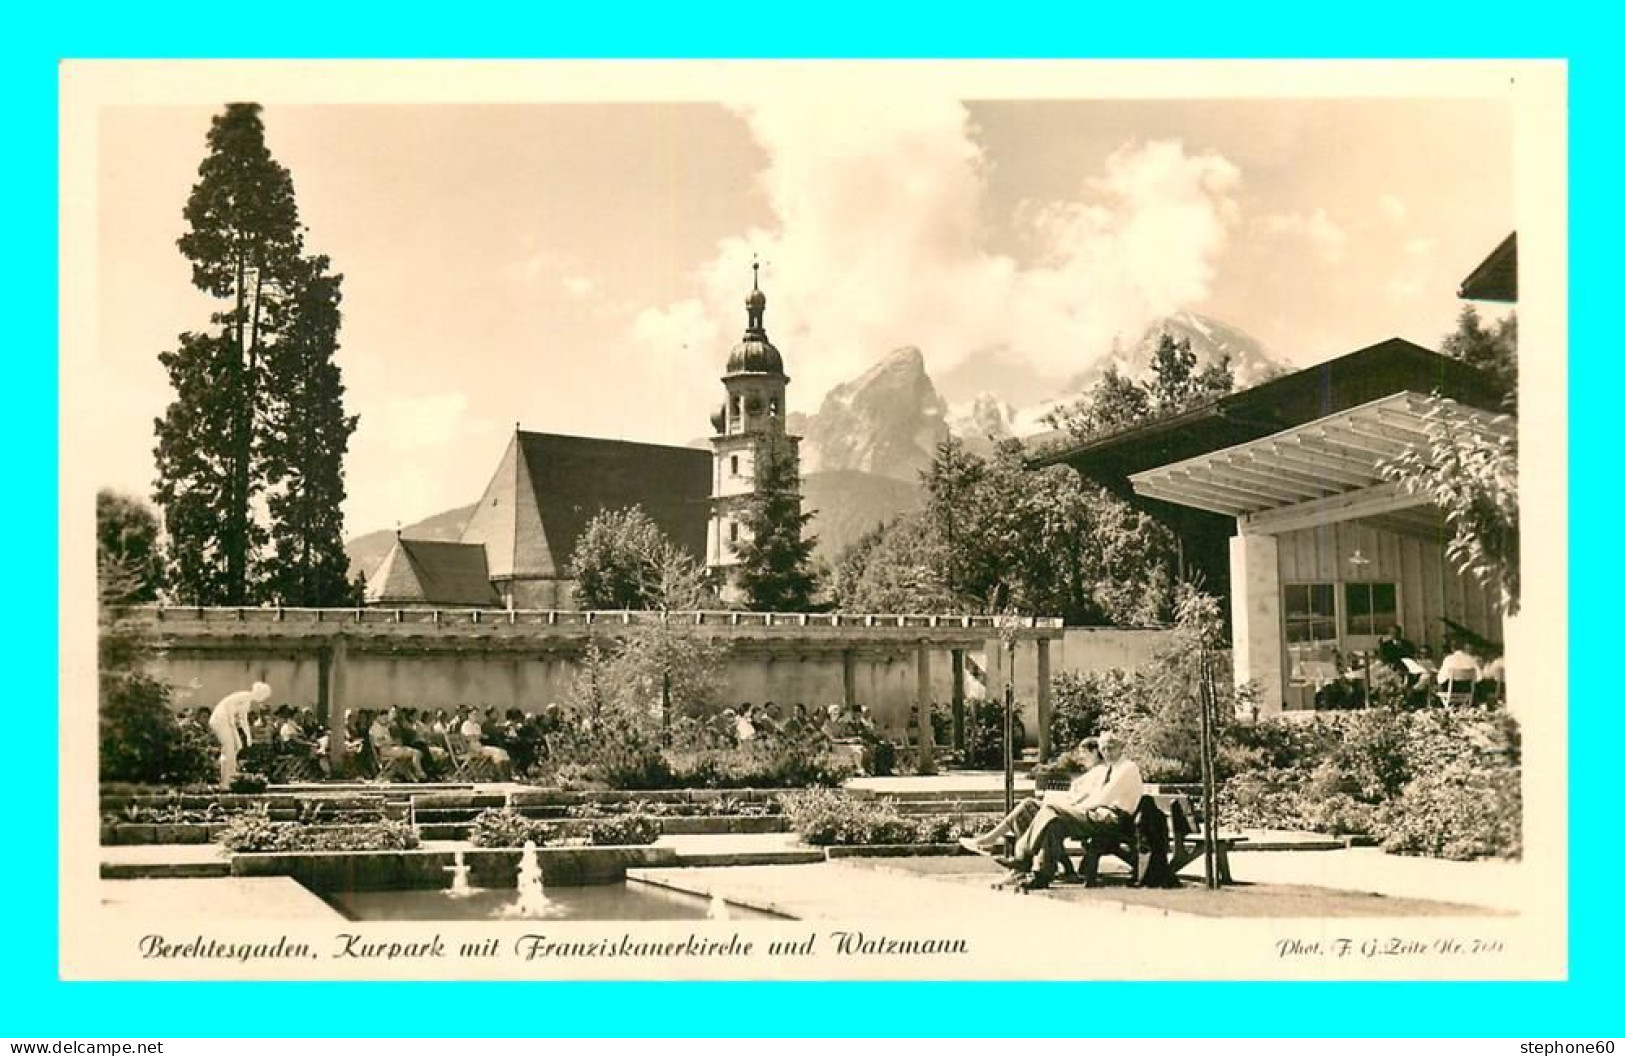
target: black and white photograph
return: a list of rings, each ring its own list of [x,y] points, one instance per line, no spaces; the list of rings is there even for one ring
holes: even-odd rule
[[[62,66],[62,972],[66,979],[1563,979],[1567,965],[1566,82],[1562,64],[1533,62],[84,62]]]

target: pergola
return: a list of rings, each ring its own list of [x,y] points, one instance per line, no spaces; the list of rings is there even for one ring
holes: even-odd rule
[[[812,650],[841,657],[847,705],[854,703],[855,664],[862,651],[880,649],[914,655],[916,702],[923,715],[930,707],[931,653],[953,653],[957,689],[964,653],[1000,638],[1036,643],[1041,753],[1048,750],[1050,643],[1064,637],[1063,621],[1055,617],[699,611],[647,612],[627,611],[245,608],[150,607],[141,610],[164,649],[191,654],[307,658],[317,662],[319,674],[318,707],[332,733],[329,747],[336,760],[343,755],[345,717],[350,705],[345,672],[350,657],[410,655],[426,657],[472,653],[505,656],[545,654],[576,656],[596,637],[624,637],[662,625],[746,651]]]
[[[1470,429],[1486,436],[1506,437],[1515,433],[1514,419],[1451,400],[1408,392],[1397,393],[1255,440],[1131,475],[1129,479],[1138,494],[1236,518],[1239,534],[1275,534],[1342,520],[1363,519],[1394,532],[1437,536],[1442,526],[1441,516],[1424,495],[1410,494],[1382,476],[1379,465],[1428,440],[1428,426],[1443,417],[1452,430]]]

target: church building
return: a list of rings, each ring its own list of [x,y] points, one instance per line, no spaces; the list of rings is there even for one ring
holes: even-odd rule
[[[784,452],[798,466],[798,440],[785,431],[785,394],[788,381],[780,354],[768,338],[763,323],[766,299],[755,277],[746,303],[748,328],[728,359],[723,381],[727,399],[712,418],[711,450],[524,431],[517,428],[456,543],[399,538],[367,582],[366,604],[394,608],[445,608],[574,609],[576,604],[568,571],[575,545],[592,519],[601,512],[638,506],[676,546],[717,573],[725,600],[737,599],[738,548],[748,536],[740,518],[757,486],[758,470],[770,451]]]

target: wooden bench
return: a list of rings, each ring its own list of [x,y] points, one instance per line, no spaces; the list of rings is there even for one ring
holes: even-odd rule
[[[1085,884],[1097,883],[1099,859],[1107,855],[1120,859],[1129,866],[1131,883],[1138,884],[1153,855],[1153,840],[1165,831],[1170,872],[1177,875],[1180,869],[1205,856],[1204,836],[1199,815],[1189,797],[1182,794],[1150,793],[1143,795],[1132,819],[1122,832],[1113,835],[1093,837],[1086,841],[1070,840],[1069,846],[1076,846],[1080,855],[1077,871]],[[1233,883],[1227,853],[1246,837],[1230,835],[1216,838],[1214,869],[1220,884]]]

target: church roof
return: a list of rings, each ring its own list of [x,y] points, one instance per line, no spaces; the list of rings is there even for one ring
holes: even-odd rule
[[[1458,295],[1461,299],[1501,302],[1516,302],[1518,294],[1517,251],[1516,232],[1510,234],[1474,270],[1460,285]]]
[[[484,546],[478,544],[420,540],[397,537],[395,544],[368,582],[365,598],[368,604],[391,605],[496,606],[500,601],[491,583]]]
[[[606,439],[517,431],[462,534],[463,544],[484,544],[491,578],[565,578],[574,546],[592,518],[601,511],[639,506],[674,544],[704,562],[712,468],[710,451]]]
[[[783,375],[783,357],[763,333],[747,333],[731,351],[726,367],[726,373],[730,375],[750,373]]]

